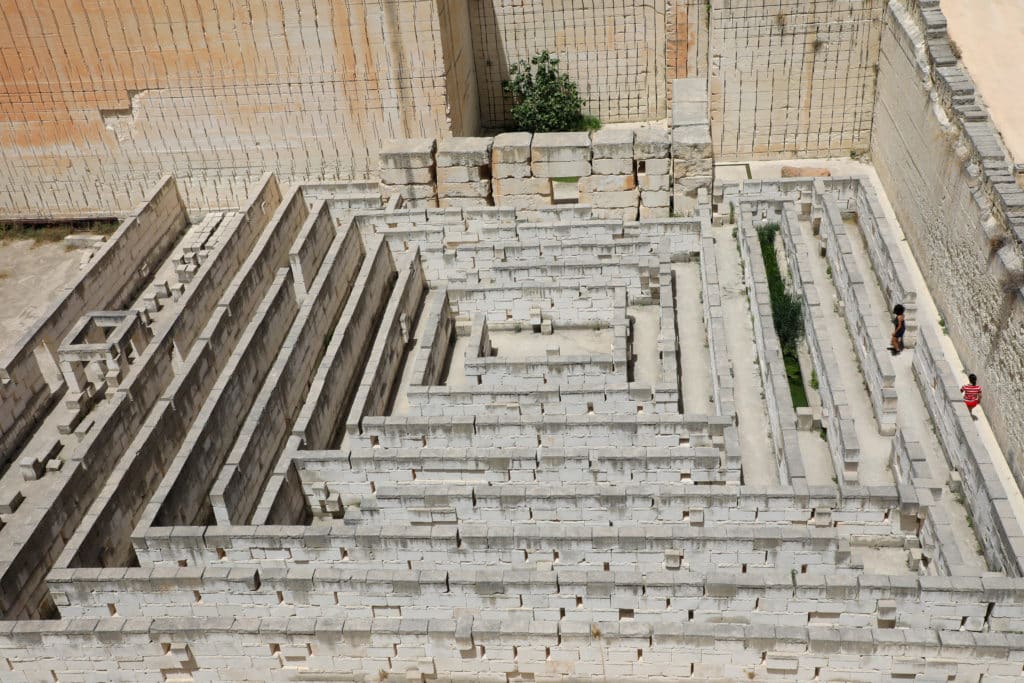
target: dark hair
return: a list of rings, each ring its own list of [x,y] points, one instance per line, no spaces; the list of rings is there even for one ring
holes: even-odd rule
[[[977,376],[973,373],[968,375],[969,382],[973,385],[976,384],[977,380]]]
[[[905,311],[904,305],[900,304],[896,304],[892,312],[896,315],[903,315]]]

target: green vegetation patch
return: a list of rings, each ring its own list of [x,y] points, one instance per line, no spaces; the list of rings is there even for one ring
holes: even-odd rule
[[[757,232],[768,283],[774,326],[782,351],[792,400],[795,408],[809,406],[798,358],[797,346],[804,333],[804,321],[802,313],[802,302],[798,296],[787,289],[781,271],[775,246],[775,237],[779,229],[777,224],[773,223],[757,228]]]
[[[576,83],[567,75],[558,71],[559,59],[545,50],[536,54],[529,62],[522,60],[510,66],[508,79],[502,83],[503,91],[512,98],[511,117],[517,130],[532,132],[557,132],[598,130],[602,125],[597,117],[583,113],[584,100],[580,97]]]
[[[108,235],[114,232],[121,223],[115,219],[50,222],[0,222],[0,241],[13,240],[32,240],[38,242],[59,242],[69,235],[77,233]]]

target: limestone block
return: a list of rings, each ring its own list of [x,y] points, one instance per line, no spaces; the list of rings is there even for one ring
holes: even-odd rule
[[[442,197],[487,197],[490,193],[491,181],[484,180],[480,181],[463,183],[437,183],[437,194]]]
[[[519,209],[539,209],[551,206],[550,195],[530,194],[526,195],[495,195],[495,205],[498,206]]]
[[[577,133],[538,133],[534,135],[531,150],[531,159],[534,164],[538,162],[589,162],[591,157],[590,138],[589,134],[584,132]]]
[[[636,178],[631,174],[627,175],[593,175],[580,178],[579,183],[579,190],[584,193],[593,192],[615,192],[619,191],[632,190],[636,188]]]
[[[675,79],[672,82],[672,95],[673,103],[680,102],[708,102],[708,82],[706,78],[696,77]]]
[[[483,166],[491,163],[491,154],[493,138],[487,137],[454,137],[442,139],[437,145],[436,162],[438,167],[465,166]]]
[[[534,176],[547,178],[558,177],[579,177],[586,176],[591,174],[591,163],[586,161],[546,162],[533,161],[531,165]]]
[[[614,208],[637,207],[639,198],[639,190],[634,190],[614,192],[580,192],[580,203],[589,205],[599,208]]]
[[[433,168],[429,167],[421,168],[381,168],[380,175],[381,182],[390,185],[421,184],[428,184],[434,182],[434,175]]]
[[[426,168],[434,165],[434,152],[436,148],[436,142],[433,138],[394,139],[384,143],[381,148],[380,157],[382,168],[398,169],[403,168]]]
[[[530,160],[531,149],[533,134],[526,132],[516,132],[514,133],[502,133],[493,138],[491,161],[492,165],[503,164],[528,164]]]
[[[573,204],[578,203],[579,197],[579,187],[577,182],[560,182],[552,181],[551,186],[551,198],[553,204]]]
[[[669,157],[671,143],[671,136],[667,129],[655,127],[643,127],[636,130],[634,142],[634,159],[656,159]]]
[[[673,178],[679,179],[681,178],[699,176],[711,176],[713,172],[713,162],[711,158],[696,158],[692,159],[673,159]]]
[[[491,174],[492,178],[528,178],[532,176],[532,170],[529,163],[492,163],[491,170]]]
[[[803,167],[785,166],[781,170],[781,178],[813,177],[831,177],[831,172],[825,168]]]
[[[593,159],[632,159],[634,134],[633,129],[614,129],[606,128],[591,133]]]
[[[0,489],[0,513],[5,514],[12,514],[17,510],[25,499],[20,490],[4,487],[6,488]]]
[[[651,207],[670,207],[671,192],[666,191],[643,191],[641,194],[641,201],[644,206]]]
[[[609,208],[594,207],[591,212],[593,218],[603,220],[611,220],[634,221],[637,219],[637,207],[631,207]]]
[[[662,159],[649,159],[644,161],[642,171],[649,175],[667,175],[671,173],[672,169],[672,160],[668,158]]]
[[[460,183],[475,182],[483,180],[488,180],[490,176],[487,166],[437,166],[436,171],[437,183]]]
[[[638,174],[637,178],[640,189],[647,191],[663,191],[670,189],[671,178],[667,175],[654,175],[647,173]]]
[[[384,186],[384,193],[389,195],[392,194],[398,194],[407,200],[414,199],[427,199],[436,196],[436,190],[434,185],[427,185],[412,184],[408,185],[396,185],[392,186],[388,185]]]
[[[679,178],[675,179],[673,188],[674,194],[684,194],[689,196],[696,197],[699,189],[704,188],[710,192],[713,180],[710,176],[696,176],[694,177]]]
[[[419,209],[438,208],[438,201],[436,196],[429,196],[431,197],[419,198],[403,198],[403,207],[411,209]]]
[[[710,158],[713,154],[712,143],[709,126],[705,125],[689,125],[673,128],[672,135],[672,155],[674,159],[685,158]]]
[[[551,181],[547,178],[534,178],[504,178],[492,180],[493,191],[495,195],[528,195],[532,194],[545,195],[550,195],[551,191]]]
[[[448,197],[440,197],[438,200],[438,206],[441,208],[468,208],[484,206],[490,206],[488,197],[466,197],[450,196]],[[470,233],[461,233],[465,235]]]
[[[45,466],[43,462],[31,456],[26,456],[19,459],[19,470],[24,480],[34,480],[39,478],[45,470]]]
[[[649,206],[642,203],[639,209],[639,215],[641,219],[669,218],[671,214],[669,206]]]
[[[594,174],[605,175],[616,175],[629,174],[633,173],[634,167],[634,162],[631,156],[629,158],[623,159],[594,159],[592,163],[592,170]]]

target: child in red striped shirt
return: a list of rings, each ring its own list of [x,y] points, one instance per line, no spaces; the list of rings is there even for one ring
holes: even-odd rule
[[[964,401],[967,408],[973,419],[977,419],[973,413],[974,408],[978,406],[982,393],[982,389],[977,383],[977,378],[975,374],[968,374],[969,383],[961,387],[960,390],[964,397]]]

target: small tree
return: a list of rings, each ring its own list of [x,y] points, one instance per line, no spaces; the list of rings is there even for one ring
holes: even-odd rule
[[[511,114],[517,129],[533,132],[554,132],[579,130],[599,127],[600,123],[593,117],[585,116],[581,110],[585,102],[579,95],[576,84],[565,74],[558,72],[559,59],[545,50],[534,56],[529,62],[521,60],[511,66],[508,80],[503,82],[503,90],[513,98]]]

